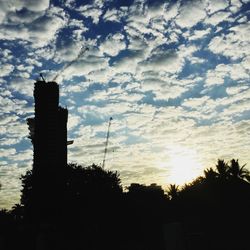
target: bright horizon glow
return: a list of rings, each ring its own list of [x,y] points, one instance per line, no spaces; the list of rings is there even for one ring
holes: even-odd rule
[[[200,158],[196,151],[185,147],[179,146],[173,146],[170,150],[169,159],[169,164],[170,168],[169,171],[168,182],[171,184],[181,185],[181,186],[190,182],[196,178],[201,175],[204,168],[200,162],[199,158]]]
[[[119,172],[123,187],[135,182],[147,184],[156,183],[165,186],[176,183],[178,185],[188,182],[203,174],[205,168],[214,167],[218,158],[228,161],[235,157],[250,170],[250,142],[249,138],[250,124],[250,42],[248,35],[250,31],[250,0],[148,1],[144,0],[114,1],[95,0],[91,1],[69,0],[62,1],[40,0],[36,6],[25,0],[0,1],[0,63],[1,67],[0,74],[0,171],[2,187],[1,191],[0,208],[9,208],[19,202],[21,186],[20,176],[32,168],[33,148],[28,136],[27,118],[34,116],[33,84],[42,72],[47,82],[59,74],[57,81],[60,87],[60,105],[68,108],[68,140],[74,140],[74,144],[68,147],[68,162],[76,162],[81,165],[102,164],[109,117],[113,118],[105,168]],[[88,48],[87,52],[81,53],[83,48]],[[75,58],[79,59],[71,63]]]

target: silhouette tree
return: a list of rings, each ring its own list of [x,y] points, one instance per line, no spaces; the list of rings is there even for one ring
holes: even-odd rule
[[[248,216],[244,216],[243,220],[239,219],[239,214],[248,214],[250,207],[249,201],[250,199],[250,184],[242,180],[249,175],[244,166],[239,165],[237,160],[232,159],[229,164],[224,161],[219,159],[216,164],[215,168],[209,168],[204,171],[204,177],[199,177],[191,183],[185,186],[179,191],[178,198],[178,202],[175,203],[175,210],[178,211],[176,218],[182,222],[186,231],[186,236],[187,240],[193,233],[199,232],[203,242],[207,242],[209,249],[248,249],[248,242],[241,239],[247,239],[247,234],[243,229],[250,221]],[[188,249],[204,249],[201,243],[199,248],[191,246]]]
[[[219,178],[224,180],[228,178],[229,176],[229,167],[228,165],[224,160],[218,159],[216,166],[216,169],[218,173],[218,176]]]
[[[204,179],[207,181],[213,181],[218,178],[218,179],[222,180],[237,179],[245,180],[249,182],[250,182],[250,172],[246,167],[246,163],[242,166],[240,166],[238,160],[232,159],[229,164],[224,161],[225,160],[218,159],[215,171],[213,168],[209,168],[203,171],[205,176]]]
[[[218,177],[218,173],[212,168],[209,168],[204,170],[205,180],[208,181],[213,181]]]
[[[111,250],[116,249],[164,249],[163,232],[164,225],[177,222],[183,226],[183,236],[187,241],[188,249],[200,249],[196,246],[207,249],[201,242],[207,242],[211,245],[211,249],[248,249],[245,241],[238,244],[242,247],[237,248],[236,244],[242,236],[247,237],[247,233],[243,232],[244,223],[250,223],[250,219],[239,220],[237,214],[247,214],[250,208],[248,201],[250,197],[250,184],[243,180],[248,178],[249,173],[245,166],[240,166],[238,160],[232,159],[228,164],[223,160],[218,160],[215,168],[207,168],[204,172],[204,176],[200,176],[190,183],[181,188],[174,184],[169,185],[166,196],[160,186],[153,184],[147,186],[133,183],[128,188],[128,192],[123,192],[120,178],[117,172],[104,169],[94,164],[87,167],[72,163],[62,170],[60,177],[64,183],[58,191],[62,200],[58,205],[59,219],[48,221],[53,225],[52,229],[42,229],[42,234],[50,235],[49,245],[57,245],[54,235],[61,235],[61,246],[72,245],[72,249],[94,249],[107,248]],[[27,218],[32,213],[34,193],[33,186],[34,182],[32,170],[21,177],[22,182],[21,203],[13,207],[11,213],[2,213],[2,217],[13,223],[5,234],[8,239],[8,244],[12,243],[11,236],[14,229],[16,239],[20,233],[17,229],[22,221],[28,225],[32,224],[30,220],[23,220],[23,215]],[[34,249],[34,244],[29,242],[31,237],[26,237],[32,233],[32,238],[36,239],[35,227],[26,226],[22,232],[21,237],[27,245]],[[0,229],[2,224],[0,219]],[[13,247],[9,249],[17,249]]]
[[[176,200],[177,196],[178,198],[179,192],[179,186],[175,184],[170,184],[168,188],[167,193],[171,200]]]
[[[151,250],[158,249],[162,249],[163,244],[162,239],[162,228],[168,214],[167,204],[168,206],[168,200],[161,186],[157,185],[153,183],[149,185],[144,185],[136,183],[132,183],[127,189],[128,191],[125,195],[125,208],[124,215],[126,219],[123,224],[125,225],[125,233],[128,237],[127,241],[131,244],[125,248],[130,249],[132,245],[137,246],[138,249],[147,249]]]
[[[109,249],[113,249],[119,238],[118,230],[120,221],[118,220],[120,214],[121,208],[122,190],[121,181],[117,172],[104,169],[97,165],[93,164],[91,166],[85,167],[71,162],[65,170],[65,176],[64,205],[62,209],[62,213],[63,221],[67,228],[71,228],[72,239],[80,233],[86,236],[86,240],[87,248],[92,248],[96,249],[101,248],[101,245],[105,246],[109,245]],[[114,239],[111,243],[110,235],[113,235]]]
[[[24,210],[24,206],[20,204],[15,204],[12,208],[10,212],[11,214],[15,220],[15,221],[20,222],[22,222],[23,218],[24,211],[22,210]]]
[[[21,203],[23,206],[27,206],[31,203],[33,187],[33,174],[32,170],[28,170],[24,175],[21,175],[22,188],[21,193]]]
[[[58,193],[54,193],[60,197],[54,200],[58,201],[56,209],[59,213],[55,216],[47,215],[50,217],[40,217],[37,221],[34,209],[36,200],[34,186],[34,176],[31,170],[21,177],[22,182],[21,199],[21,204],[14,207],[12,213],[15,218],[22,218],[22,213],[24,218],[24,222],[30,224],[34,224],[35,228],[39,225],[50,225],[48,229],[42,231],[46,234],[53,235],[55,229],[65,236],[65,244],[73,244],[80,245],[79,241],[84,234],[84,244],[87,249],[100,249],[102,245],[114,250],[119,238],[120,231],[119,218],[122,207],[121,203],[123,191],[122,190],[121,181],[117,172],[104,169],[94,164],[90,166],[86,167],[73,163],[71,163],[65,168],[61,170],[60,177],[62,180],[60,187],[56,189]],[[51,242],[55,241],[52,236]],[[110,239],[111,234],[114,238]],[[46,185],[46,179],[43,184]]]
[[[242,165],[244,166],[240,166],[238,160],[232,159],[230,162],[229,168],[228,172],[230,176],[234,179],[240,179],[250,181],[250,174],[249,170],[246,169],[246,164]]]
[[[62,170],[61,178],[62,178],[64,183],[59,191],[62,195],[64,201],[65,207],[70,208],[69,212],[74,209],[78,210],[83,207],[86,209],[91,204],[100,202],[106,199],[111,200],[117,198],[117,196],[121,195],[122,191],[121,181],[117,172],[102,169],[101,167],[94,164],[85,168],[80,165],[74,163],[70,163],[66,169]],[[32,213],[34,198],[34,191],[33,186],[34,182],[34,178],[32,170],[30,170],[26,172],[26,174],[21,176],[22,185],[21,196],[21,205],[23,206],[26,213]],[[46,181],[45,179],[44,185],[46,185]],[[63,209],[67,211],[64,207]],[[79,205],[79,209],[77,208]]]

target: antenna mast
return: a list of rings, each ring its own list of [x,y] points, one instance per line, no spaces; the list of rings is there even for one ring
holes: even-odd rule
[[[42,72],[41,74],[40,72],[40,76],[44,82],[46,82],[44,77],[43,76]]]
[[[103,169],[105,166],[106,157],[108,146],[108,144],[110,132],[111,121],[114,119],[111,117],[110,116],[108,127],[106,139],[105,145],[104,156],[102,166]]]

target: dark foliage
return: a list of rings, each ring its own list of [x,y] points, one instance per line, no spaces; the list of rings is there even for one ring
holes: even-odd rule
[[[199,236],[209,243],[209,249],[247,249],[247,242],[241,239],[247,238],[247,232],[243,230],[244,226],[250,223],[249,215],[250,207],[250,184],[246,181],[249,175],[248,171],[245,171],[244,166],[240,167],[237,160],[232,159],[229,164],[219,159],[215,169],[209,168],[204,171],[204,177],[199,177],[191,183],[186,185],[178,193],[178,203],[177,207],[181,207],[182,209],[179,214],[179,218],[182,218],[182,221],[185,226],[186,234],[189,235],[198,231],[201,235]],[[240,219],[240,215],[244,215],[244,220]]]
[[[21,248],[30,249],[37,249],[42,246],[46,249],[128,249],[133,250],[140,249],[151,250],[176,249],[193,250],[200,249],[215,250],[219,249],[236,250],[247,250],[249,246],[247,241],[248,231],[243,228],[250,223],[249,215],[250,207],[250,194],[249,173],[245,166],[240,166],[239,161],[233,159],[228,163],[220,159],[214,168],[209,168],[204,171],[204,175],[181,187],[174,185],[170,185],[166,195],[160,186],[153,184],[148,186],[134,183],[129,186],[126,192],[123,192],[118,172],[105,170],[99,166],[93,165],[86,167],[71,163],[62,172],[60,176],[62,180],[60,188],[56,188],[55,204],[47,204],[47,209],[52,211],[53,216],[37,217],[37,213],[33,212],[36,192],[34,188],[34,177],[32,171],[28,171],[22,178],[22,187],[21,204],[15,205],[11,211],[0,210],[0,238],[4,250]],[[52,184],[44,180],[44,186]],[[57,215],[53,212],[56,206]],[[44,213],[43,209],[40,214]]]

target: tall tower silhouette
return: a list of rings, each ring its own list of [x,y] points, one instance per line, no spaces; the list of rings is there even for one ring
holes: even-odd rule
[[[34,85],[35,113],[35,117],[27,120],[29,126],[30,134],[29,138],[31,139],[34,151],[33,158],[33,187],[32,212],[36,218],[38,216],[44,218],[45,218],[56,213],[60,205],[60,200],[63,188],[63,174],[64,170],[67,165],[67,128],[68,110],[59,106],[59,85],[55,82],[36,81]]]

